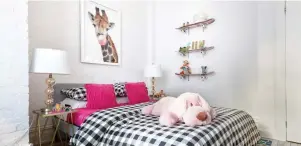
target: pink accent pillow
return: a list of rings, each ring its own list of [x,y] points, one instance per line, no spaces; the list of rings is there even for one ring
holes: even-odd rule
[[[146,102],[150,101],[150,98],[149,98],[146,86],[144,82],[138,82],[136,83],[126,83],[125,85],[127,94],[129,99],[129,103],[131,104],[135,104],[139,103]]]
[[[108,108],[115,107],[118,105],[116,101],[116,99],[113,85],[111,84],[86,84],[85,87],[87,91],[87,103],[86,107],[92,109],[104,109]]]

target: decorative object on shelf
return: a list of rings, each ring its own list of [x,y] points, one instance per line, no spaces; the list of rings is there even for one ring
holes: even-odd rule
[[[178,52],[183,56],[184,56],[188,55],[189,58],[189,54],[191,52],[201,51],[200,52],[204,55],[205,55],[207,51],[214,49],[214,47],[212,46],[208,47],[204,47],[205,43],[205,40],[201,40],[199,41],[193,41],[192,43],[187,43],[187,45],[183,47],[180,47],[179,51]],[[191,47],[190,45],[191,44]]]
[[[204,21],[208,19],[208,14],[204,12],[202,12],[195,14],[193,17],[193,21],[194,23]]]
[[[199,43],[198,49],[204,48],[205,42],[205,40],[200,40]]]
[[[183,61],[183,65],[180,67],[181,71],[179,74],[181,78],[185,78],[187,75],[191,74],[191,68],[190,68],[188,60],[184,60],[186,61]]]
[[[69,68],[67,56],[67,54],[65,51],[53,49],[45,48],[38,48],[34,50],[30,70],[30,72],[34,73],[49,74],[49,76],[46,80],[47,87],[46,91],[47,97],[45,102],[46,106],[47,107],[41,110],[46,114],[48,114],[51,110],[52,112],[53,100],[53,95],[54,91],[53,87],[55,83],[55,79],[53,78],[52,74],[68,74],[70,73]]]
[[[188,52],[189,51],[188,47],[184,46],[185,47],[180,47],[179,52],[181,55],[185,56]]]
[[[161,67],[160,65],[156,65],[152,64],[154,65],[150,65],[145,68],[144,72],[144,76],[147,77],[151,77],[152,79],[152,97],[156,96],[155,95],[155,78],[157,77],[161,77]]]
[[[176,28],[185,33],[188,33],[190,28],[200,27],[200,26],[203,28],[203,32],[207,27],[207,25],[211,24],[216,20],[213,18],[211,18],[206,20],[198,22],[197,22],[183,26]]]
[[[194,40],[192,43],[191,50],[194,50],[195,48]]]
[[[116,10],[104,5],[100,4],[100,2],[93,0],[80,0],[81,19],[81,62],[86,63],[100,64],[107,65],[120,65],[122,59],[121,58],[121,15],[120,11]]]
[[[202,74],[206,74],[207,72],[207,66],[201,66],[202,72]]]
[[[207,70],[207,66],[201,66],[202,71],[200,72],[202,73],[194,73],[186,74],[176,73],[174,74],[180,76],[181,79],[186,79],[186,76],[188,81],[189,81],[189,77],[192,76],[200,76],[202,80],[203,81],[209,77],[207,76],[214,75],[215,73],[214,71],[208,72]]]
[[[186,59],[183,63],[183,64],[180,69],[181,69],[183,70],[179,73],[182,74],[186,74],[184,75],[191,74],[191,69],[189,65],[189,61],[187,60]]]
[[[211,71],[213,72],[208,72],[207,70],[207,66],[201,66],[201,75],[200,73],[201,78],[203,81],[208,78],[209,75],[213,75],[215,72]]]
[[[186,44],[188,45],[181,47],[180,47],[178,52],[182,55],[185,56],[187,54],[191,47],[190,46],[191,43],[190,42]]]

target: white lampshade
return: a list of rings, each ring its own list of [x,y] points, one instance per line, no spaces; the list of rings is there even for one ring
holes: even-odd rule
[[[161,66],[159,65],[150,65],[146,67],[144,71],[144,76],[147,77],[161,77]]]
[[[31,63],[30,72],[37,73],[43,73],[64,74],[68,74],[70,73],[68,63],[67,54],[65,51],[47,48],[36,48],[33,53],[33,57]]]

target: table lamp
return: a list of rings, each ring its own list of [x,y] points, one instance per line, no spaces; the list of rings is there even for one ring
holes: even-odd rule
[[[160,65],[156,65],[152,64],[154,65],[150,65],[145,68],[144,72],[144,76],[147,77],[151,77],[152,79],[152,96],[154,97],[156,91],[155,90],[155,78],[157,77],[161,77],[161,69]]]
[[[47,96],[45,101],[46,107],[41,110],[46,114],[48,114],[51,110],[52,112],[53,100],[53,95],[54,91],[53,87],[55,83],[55,79],[53,78],[52,74],[69,74],[69,68],[67,58],[67,54],[65,51],[48,48],[37,48],[33,50],[33,55],[30,68],[30,72],[34,73],[45,74],[49,74],[49,76],[46,80],[47,88],[45,92]]]

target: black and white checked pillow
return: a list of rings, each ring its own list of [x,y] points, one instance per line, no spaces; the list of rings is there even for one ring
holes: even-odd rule
[[[82,101],[87,101],[87,96],[86,89],[83,87],[79,87],[81,88],[77,88],[63,89],[62,88],[61,93],[67,96],[68,98],[77,100]]]
[[[116,97],[126,97],[127,95],[125,85],[125,83],[115,83],[113,84]]]

